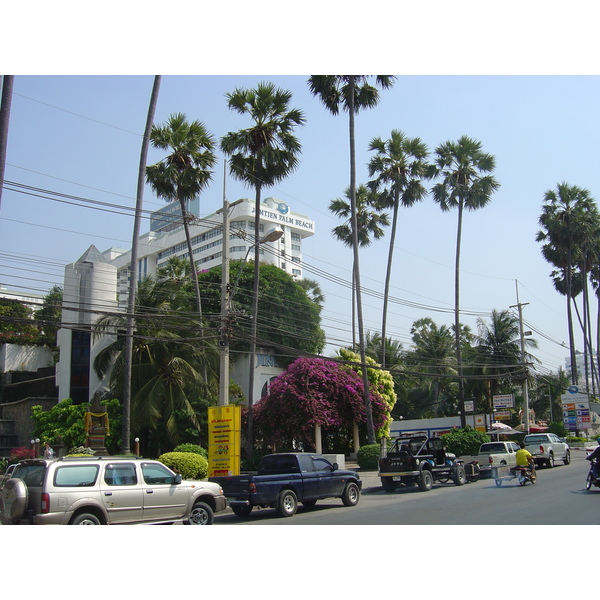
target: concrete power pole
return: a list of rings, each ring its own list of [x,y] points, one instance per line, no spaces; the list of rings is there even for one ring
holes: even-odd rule
[[[524,339],[526,334],[531,334],[531,332],[524,332],[522,310],[528,303],[519,303],[510,307],[511,308],[518,308],[519,316],[520,338],[521,354],[521,358],[524,371],[523,389],[524,409],[524,428],[525,434],[529,434],[529,409],[528,386],[527,375],[528,375],[525,351]]]

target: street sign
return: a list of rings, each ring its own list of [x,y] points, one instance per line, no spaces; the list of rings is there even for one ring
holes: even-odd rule
[[[591,428],[591,419],[589,403],[589,395],[584,393],[578,393],[576,386],[571,386],[566,394],[562,394],[561,398],[563,413],[563,422],[566,429],[572,431],[587,429]]]
[[[241,407],[234,405],[208,407],[209,442],[208,455],[208,477],[240,475],[241,426]]]
[[[494,408],[514,408],[514,394],[507,394],[503,395],[493,395],[493,404]]]

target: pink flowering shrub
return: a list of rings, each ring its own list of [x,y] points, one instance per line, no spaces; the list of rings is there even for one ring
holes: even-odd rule
[[[316,423],[320,424],[324,441],[329,437],[339,439],[344,437],[351,440],[353,423],[356,421],[361,429],[365,429],[366,416],[364,404],[362,379],[354,372],[335,362],[324,359],[306,358],[299,358],[283,373],[272,382],[268,395],[255,405],[254,416],[257,433],[262,436],[265,443],[273,445],[282,450],[284,446],[291,447],[293,440],[309,447],[314,447],[314,427]],[[385,403],[376,391],[371,391],[374,424],[377,429],[385,423],[387,407]]]

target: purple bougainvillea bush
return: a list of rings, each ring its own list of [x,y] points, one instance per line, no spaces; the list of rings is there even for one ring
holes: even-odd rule
[[[265,444],[281,450],[314,448],[315,424],[320,424],[325,446],[328,438],[339,444],[341,440],[351,440],[353,423],[357,421],[361,434],[366,431],[366,416],[364,403],[362,379],[358,374],[333,361],[316,358],[299,358],[283,373],[272,382],[268,395],[255,405],[254,411],[257,434]],[[376,391],[371,391],[371,399],[374,425],[377,430],[386,422],[388,407]]]

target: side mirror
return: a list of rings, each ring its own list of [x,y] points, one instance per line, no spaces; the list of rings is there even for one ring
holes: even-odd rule
[[[339,466],[337,462],[334,462],[332,466],[333,466],[333,471],[335,471],[339,469]]]
[[[175,485],[181,484],[182,480],[182,476],[180,474],[176,474],[173,479],[173,484],[177,484]]]

